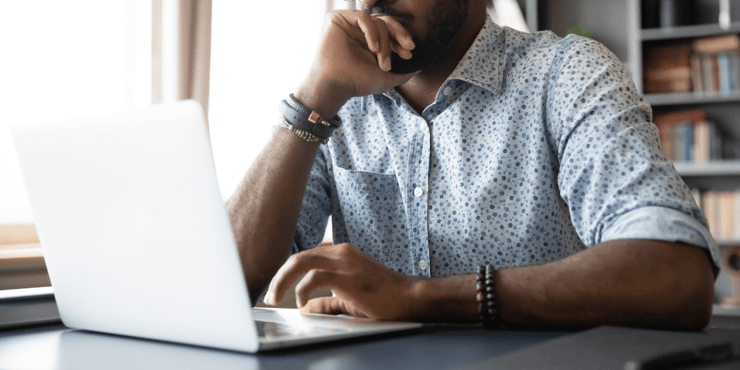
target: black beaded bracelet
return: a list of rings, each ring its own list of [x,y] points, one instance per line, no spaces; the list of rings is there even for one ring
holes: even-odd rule
[[[477,276],[476,277],[477,299],[479,311],[479,317],[482,324],[485,329],[494,329],[503,330],[504,326],[500,318],[496,302],[495,279],[495,270],[493,266],[489,264],[485,266],[478,266]]]

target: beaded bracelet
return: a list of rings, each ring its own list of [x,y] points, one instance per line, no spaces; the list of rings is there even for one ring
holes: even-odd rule
[[[303,130],[297,128],[289,123],[285,118],[281,116],[277,126],[288,129],[301,139],[308,142],[318,142],[322,144],[327,144],[330,138],[323,139],[319,138],[312,134]]]
[[[495,280],[495,270],[493,266],[489,264],[485,266],[478,266],[477,277],[476,275],[477,298],[479,313],[479,317],[484,328],[489,329],[496,329],[503,330],[504,326],[499,316],[496,304]]]

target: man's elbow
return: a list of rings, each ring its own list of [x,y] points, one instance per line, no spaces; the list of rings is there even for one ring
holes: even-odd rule
[[[669,326],[684,330],[700,330],[706,327],[711,319],[714,296],[714,274],[711,261],[705,250],[696,249],[695,252],[700,252],[698,258],[693,258],[687,262],[684,269],[674,276],[670,291],[664,292],[670,297],[672,315],[666,315],[673,318]]]
[[[679,329],[692,330],[702,330],[708,325],[712,315],[713,293],[713,283],[708,286],[698,290],[695,295],[696,298],[686,303],[682,307],[678,307],[676,314],[678,319],[676,323]]]

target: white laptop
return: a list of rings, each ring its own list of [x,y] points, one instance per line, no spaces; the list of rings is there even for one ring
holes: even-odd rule
[[[195,101],[183,101],[125,114],[60,122],[20,125],[11,129],[46,263],[63,323],[68,327],[239,351],[251,352],[421,327],[419,323],[380,322],[341,316],[302,314],[294,309],[268,309],[252,308],[225,204],[219,190],[203,112]]]

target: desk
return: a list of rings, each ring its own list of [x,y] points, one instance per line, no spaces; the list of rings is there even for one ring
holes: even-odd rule
[[[436,369],[457,368],[520,349],[561,336],[567,333],[539,332],[503,332],[485,331],[477,327],[465,326],[429,326],[413,331],[333,343],[327,343],[254,355],[189,346],[74,330],[59,325],[13,330],[0,332],[0,369],[147,369],[312,369]]]
[[[465,368],[508,353],[569,334],[565,332],[484,331],[476,327],[461,325],[432,325],[413,331],[277,351],[254,355],[74,330],[58,325],[0,331],[0,368],[5,369],[163,369],[334,369],[450,369]],[[709,328],[740,329],[740,317],[721,316],[712,318]]]

